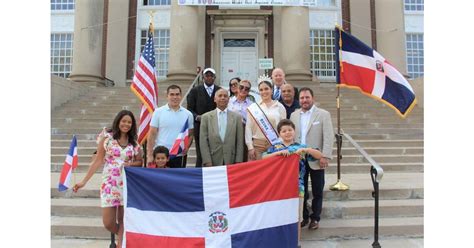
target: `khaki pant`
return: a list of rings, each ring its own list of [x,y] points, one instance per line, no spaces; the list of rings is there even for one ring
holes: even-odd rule
[[[269,142],[265,139],[261,140],[262,139],[253,139],[253,144],[256,155],[256,160],[258,160],[262,159],[262,154],[267,151],[270,146],[271,146]]]

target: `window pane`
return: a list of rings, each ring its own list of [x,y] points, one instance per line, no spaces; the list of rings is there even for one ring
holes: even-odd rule
[[[52,33],[51,36],[51,73],[59,76],[66,77],[70,74],[72,65],[73,45],[73,34],[69,33]],[[70,0],[62,0],[65,2]],[[61,3],[58,0],[57,3]]]

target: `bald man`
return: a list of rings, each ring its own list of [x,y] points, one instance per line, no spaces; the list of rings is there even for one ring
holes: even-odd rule
[[[281,86],[287,83],[285,77],[285,73],[282,69],[277,67],[273,69],[271,77],[272,77],[273,88],[273,92],[272,99],[275,100],[281,101],[282,97]],[[298,90],[295,86],[294,89],[295,95],[294,97],[297,102],[298,100],[297,94]]]
[[[286,119],[290,119],[291,114],[297,109],[300,108],[299,101],[295,100],[295,89],[291,84],[287,83],[281,86],[281,99],[280,101],[285,108],[286,110]]]

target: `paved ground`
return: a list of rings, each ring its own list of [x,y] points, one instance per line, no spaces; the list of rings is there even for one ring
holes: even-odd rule
[[[328,241],[302,241],[302,248],[367,248],[372,247],[373,240],[330,240]],[[111,241],[99,240],[68,239],[53,239],[51,242],[51,248],[61,248],[65,247],[70,248],[108,248]],[[423,238],[408,238],[404,239],[396,238],[383,238],[379,240],[379,242],[383,248],[423,248]]]

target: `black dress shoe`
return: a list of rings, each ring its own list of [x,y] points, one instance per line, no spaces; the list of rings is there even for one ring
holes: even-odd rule
[[[301,228],[305,227],[307,224],[308,226],[309,220],[303,220],[300,224]]]
[[[313,220],[312,219],[309,225],[308,229],[313,230],[315,230],[319,228],[319,223],[317,221]]]

